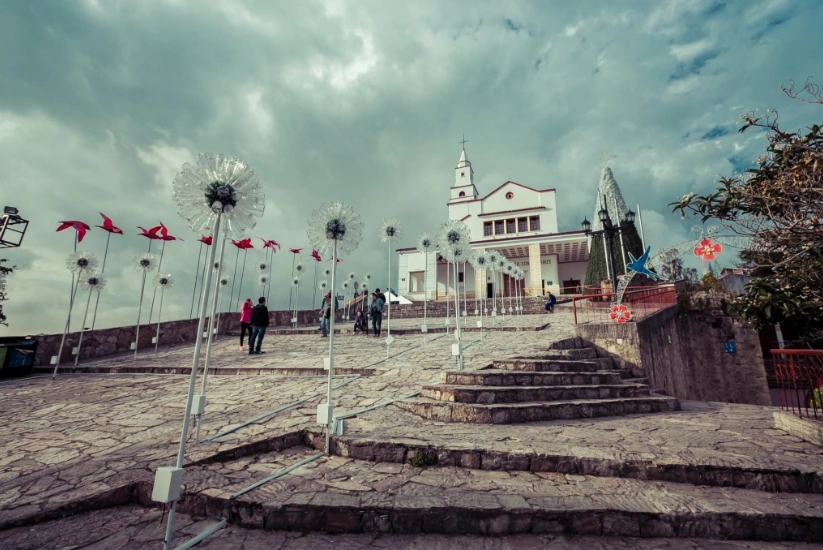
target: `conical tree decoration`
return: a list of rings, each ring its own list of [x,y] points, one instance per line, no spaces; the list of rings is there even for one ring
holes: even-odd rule
[[[602,224],[597,213],[602,209],[603,204],[605,204],[613,223],[617,224],[625,218],[628,209],[619,187],[610,168],[604,167],[601,173],[597,199],[592,220],[592,230],[597,231],[602,229]]]

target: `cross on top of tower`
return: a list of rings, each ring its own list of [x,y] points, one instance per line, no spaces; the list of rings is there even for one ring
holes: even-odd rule
[[[469,142],[467,141],[469,140],[465,140],[465,136],[463,133],[462,137],[462,141],[460,142],[459,142],[462,146],[462,148],[465,152],[465,143]]]

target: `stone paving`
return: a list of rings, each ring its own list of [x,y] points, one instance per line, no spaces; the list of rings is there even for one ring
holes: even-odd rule
[[[812,550],[820,545],[801,543],[783,543],[711,540],[580,536],[571,538],[560,535],[523,535],[496,537],[434,535],[382,535],[378,534],[334,535],[280,531],[251,530],[229,525],[196,546],[198,550],[454,550],[476,549],[495,550],[787,550]],[[36,527],[20,527],[0,532],[0,546],[6,550],[64,550],[70,548],[89,550],[143,550],[147,548],[161,548],[164,532],[161,510],[138,507],[117,507],[112,509],[84,513],[76,517],[47,522]],[[193,536],[214,524],[214,520],[200,520],[180,513],[175,519],[181,538]]]
[[[647,489],[645,477],[586,470],[587,459],[617,462],[644,461],[652,465],[711,466],[801,474],[805,482],[758,484],[731,499],[747,509],[767,512],[773,502],[775,514],[801,512],[815,519],[820,513],[819,495],[812,494],[821,469],[821,449],[771,428],[771,408],[683,402],[683,411],[645,416],[539,423],[515,426],[473,426],[430,422],[389,405],[346,421],[346,435],[333,438],[337,453],[354,455],[350,450],[371,448],[371,455],[357,457],[384,462],[376,465],[343,457],[324,458],[304,471],[327,472],[331,463],[352,471],[342,483],[365,476],[379,485],[367,492],[389,495],[394,487],[428,487],[445,495],[454,479],[475,490],[494,479],[492,451],[530,455],[582,457],[570,471],[533,471],[531,457],[528,467],[511,468],[505,491],[518,495],[537,481],[544,492],[558,498],[571,498],[561,489],[573,483],[618,498],[629,487]],[[97,514],[100,538],[92,530],[82,544],[102,540],[108,522],[131,526],[157,536],[155,509],[133,508],[135,502],[146,503],[155,467],[174,463],[189,377],[184,375],[112,374],[65,374],[52,381],[50,375],[0,383],[0,530],[0,543],[29,529],[62,534],[58,518],[68,514]],[[269,335],[264,341],[265,355],[251,357],[238,351],[235,339],[219,339],[213,349],[208,386],[208,404],[201,428],[202,439],[325,389],[324,376],[282,376],[282,369],[320,369],[328,341],[316,335]],[[244,478],[250,482],[306,453],[320,434],[314,418],[319,396],[212,441],[189,442],[185,483],[191,498],[232,487]],[[453,336],[429,336],[425,346],[420,335],[398,335],[387,361],[381,339],[344,335],[337,339],[336,366],[370,370],[371,376],[340,376],[334,383],[350,382],[334,392],[338,414],[397,399],[439,381],[441,372],[456,369],[450,348]],[[570,314],[559,313],[553,316],[525,316],[507,321],[513,326],[533,329],[516,332],[467,333],[464,341],[467,370],[487,367],[492,359],[543,353],[552,342],[573,336]],[[252,540],[278,548],[320,547],[328,537],[252,531],[233,525],[203,548],[253,548]],[[141,353],[135,363],[126,355],[92,363],[115,371],[139,365],[144,371],[185,369],[191,360],[191,346]],[[457,538],[368,534],[340,536],[354,547],[460,547]],[[440,449],[447,458],[424,470],[387,462],[407,462],[422,447]],[[704,495],[721,488],[676,487],[686,508],[698,502],[715,502]],[[263,494],[288,485],[303,491],[320,481],[290,474],[267,487]],[[555,535],[511,540],[540,547],[576,547]],[[648,538],[639,547],[712,548],[683,540],[662,541],[655,547]],[[334,477],[322,473],[323,492],[359,493],[357,489],[333,487]],[[506,538],[468,538],[487,547],[505,548]],[[100,543],[100,548],[138,548],[140,543],[131,535],[118,546]],[[612,538],[603,548],[635,547],[628,539]],[[89,510],[118,505],[112,517]],[[728,548],[787,548],[792,546],[749,546],[737,542]],[[22,540],[3,548],[52,547],[45,543],[28,547]],[[770,495],[769,490],[797,491],[791,496]],[[563,476],[583,472],[583,481]],[[658,489],[675,494],[674,487]]]

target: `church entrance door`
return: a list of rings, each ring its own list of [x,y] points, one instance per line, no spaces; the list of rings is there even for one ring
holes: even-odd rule
[[[493,283],[487,283],[487,287],[486,296],[487,299],[495,297],[494,296],[494,294]]]

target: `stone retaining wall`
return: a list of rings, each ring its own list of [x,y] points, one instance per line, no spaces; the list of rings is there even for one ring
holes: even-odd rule
[[[81,361],[130,351],[130,344],[134,342],[136,326],[128,326],[94,330],[84,332],[80,359]],[[199,319],[186,319],[182,320],[162,322],[160,328],[160,346],[183,344],[193,342]],[[48,365],[52,356],[56,356],[62,337],[62,333],[56,334],[35,336],[31,338],[39,342],[34,361],[34,366]],[[239,314],[231,312],[220,314],[218,330],[222,334],[239,330]],[[139,349],[149,349],[155,347],[151,340],[156,336],[157,323],[149,325],[141,325],[139,336]],[[63,365],[74,361],[72,351],[79,341],[79,331],[67,334],[60,361]],[[290,324],[292,311],[270,311],[270,326],[286,326]],[[298,324],[318,325],[318,310],[298,311]],[[338,319],[342,317],[342,312],[338,312]]]
[[[671,306],[636,323],[619,324],[586,324],[576,326],[577,336],[595,346],[600,356],[612,357],[618,367],[632,371],[633,375],[648,377],[652,388],[682,399],[763,405],[771,405],[764,364],[757,333],[740,325],[727,316],[695,315],[678,315],[677,306]],[[733,342],[737,350],[730,354],[723,349],[726,342]]]
[[[391,308],[392,318],[423,318],[424,307],[422,302],[415,302],[411,304],[393,304]],[[524,314],[545,314],[544,306],[546,302],[546,298],[542,297],[525,297],[523,301]],[[442,300],[436,301],[429,301],[426,306],[426,316],[434,318],[445,317],[447,308],[446,301]],[[562,303],[558,297],[558,304],[555,309],[563,310],[571,307],[571,300],[565,299]],[[470,315],[474,313],[475,303],[472,299],[467,302],[467,310]],[[454,316],[454,299],[447,305],[451,315]],[[505,301],[506,308],[510,307],[508,297]],[[491,302],[489,299],[487,308],[491,309]],[[462,297],[461,298],[461,311],[463,307]]]

